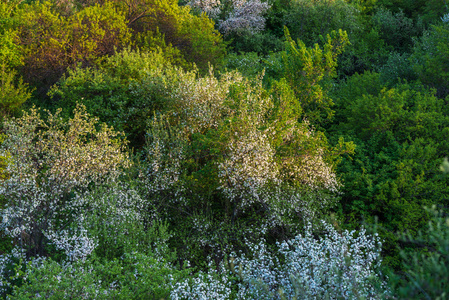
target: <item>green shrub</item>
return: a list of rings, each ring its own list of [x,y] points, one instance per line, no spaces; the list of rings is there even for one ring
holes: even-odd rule
[[[411,82],[417,80],[417,75],[414,71],[410,62],[410,54],[404,53],[392,52],[389,56],[387,62],[381,67],[379,71],[381,75],[381,79],[384,84],[389,87],[392,87],[404,80]]]
[[[442,24],[432,26],[430,30],[424,33],[422,37],[415,41],[415,44],[412,55],[410,58],[412,65],[420,80],[431,87],[437,89],[437,95],[442,98],[446,97],[449,93],[449,73],[446,67],[449,63],[449,23],[444,23]]]
[[[420,229],[417,235],[404,235],[403,242],[404,246],[409,246],[409,249],[402,249],[401,256],[404,262],[404,273],[401,278],[397,277],[392,281],[393,287],[397,289],[397,295],[402,299],[447,299],[448,294],[447,281],[449,274],[449,219],[443,211],[438,211],[434,208],[425,210],[431,215],[431,219],[424,229]]]
[[[438,2],[442,3],[444,1],[435,0],[437,1],[431,0],[377,0],[376,7],[384,7],[390,10],[395,13],[402,11],[404,11],[407,17],[412,17],[415,19],[419,18],[423,13],[430,2]]]
[[[266,30],[258,33],[239,35],[235,34],[235,35],[230,34],[225,39],[230,41],[229,47],[231,51],[235,53],[246,52],[255,52],[261,55],[267,55],[272,52],[282,51],[283,46],[283,42],[282,37],[278,37]]]
[[[293,39],[301,39],[307,46],[311,47],[316,43],[320,43],[320,36],[325,36],[329,34],[333,31],[341,30],[346,31],[351,40],[353,35],[358,35],[363,26],[361,22],[359,12],[356,7],[343,0],[320,0],[316,1],[300,0],[293,1],[285,18],[287,26]]]
[[[24,84],[21,78],[17,79],[16,77],[17,71],[7,69],[5,65],[1,63],[0,68],[0,123],[7,117],[15,116],[19,112],[22,105],[31,97],[31,93],[29,89],[27,84]],[[3,126],[1,124],[0,128]]]
[[[283,74],[298,100],[298,104],[303,110],[306,118],[314,125],[322,125],[331,119],[334,113],[332,109],[333,103],[327,93],[331,82],[332,78],[336,76],[337,58],[343,51],[349,42],[347,33],[339,30],[338,33],[334,31],[323,40],[324,45],[321,47],[317,44],[313,47],[306,47],[303,41],[299,40],[296,42],[291,38],[287,29],[286,34],[285,52],[282,53],[283,70]]]
[[[155,254],[146,255],[139,253],[127,253],[115,260],[106,261],[93,258],[84,262],[70,263],[58,263],[50,259],[45,259],[32,262],[27,265],[27,269],[23,272],[24,280],[23,285],[14,287],[7,299],[33,299],[37,297],[44,297],[48,299],[126,299],[168,299],[172,285],[181,278],[187,276],[187,271],[178,271],[166,261],[160,258]]]
[[[381,34],[377,28],[373,28],[370,26],[365,26],[363,30],[359,35],[350,37],[351,45],[348,46],[346,51],[341,55],[338,61],[338,69],[339,77],[345,78],[356,73],[362,73],[366,71],[378,71],[387,61],[391,51],[390,47],[385,42],[381,37]]]
[[[421,34],[423,28],[419,28],[415,25],[413,20],[405,16],[404,12],[400,10],[397,14],[387,9],[380,7],[372,17],[372,23],[379,28],[381,34],[381,38],[386,41],[387,44],[393,46],[394,50],[401,53],[409,51],[413,44],[412,38]]]
[[[341,204],[346,220],[357,223],[363,220],[373,223],[373,216],[378,216],[380,224],[385,227],[380,232],[382,237],[386,239],[385,246],[387,257],[384,261],[399,268],[397,248],[397,239],[393,232],[409,230],[414,234],[428,219],[427,213],[421,209],[423,205],[443,204],[448,191],[448,179],[435,169],[449,149],[444,136],[448,134],[449,112],[444,100],[435,97],[434,93],[419,85],[400,84],[390,89],[382,87],[379,74],[371,73],[354,76],[341,86],[338,96],[334,97],[338,108],[335,127],[329,131],[329,135],[343,134],[345,139],[354,141],[357,146],[353,158],[343,158],[338,171],[345,183]]]
[[[248,52],[244,53],[239,53],[241,54],[233,53],[229,53],[226,57],[224,65],[224,68],[231,70],[237,70],[243,75],[247,77],[253,77],[259,75],[263,71],[263,67],[262,58],[255,52]]]
[[[148,118],[152,116],[155,111],[163,109],[167,105],[168,97],[168,86],[176,77],[176,70],[161,52],[146,52],[126,50],[104,59],[103,63],[96,68],[83,68],[79,67],[71,71],[52,88],[49,94],[52,98],[55,106],[65,108],[65,114],[70,113],[77,103],[81,103],[85,105],[88,112],[97,116],[104,122],[118,130],[125,132],[133,147],[141,148],[144,142],[144,137]]]

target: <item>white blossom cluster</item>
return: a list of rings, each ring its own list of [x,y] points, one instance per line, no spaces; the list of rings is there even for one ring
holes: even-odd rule
[[[199,272],[195,277],[188,278],[180,282],[177,282],[172,285],[172,290],[169,297],[173,300],[188,299],[195,299],[202,300],[215,299],[220,300],[231,299],[231,281],[228,276],[227,277],[223,268],[218,271],[214,270],[210,265],[208,273]]]
[[[323,222],[326,234],[320,238],[315,238],[310,225],[306,226],[305,235],[298,235],[293,239],[278,244],[278,253],[274,254],[268,250],[264,241],[258,244],[249,246],[252,258],[232,254],[229,261],[224,261],[217,270],[209,266],[209,273],[200,272],[194,277],[172,284],[171,299],[230,299],[231,296],[239,299],[384,299],[390,294],[379,270],[381,260],[380,255],[381,243],[377,235],[369,236],[363,228],[359,233],[346,230],[340,233],[332,226]],[[231,285],[231,278],[234,278],[234,285]]]
[[[7,267],[11,268],[21,261],[25,261],[26,257],[24,249],[18,247],[14,247],[10,253],[0,255],[0,295],[6,294],[7,290],[12,287],[11,284],[11,280],[7,280],[16,277],[17,274],[7,274]],[[16,270],[12,270],[13,273]]]
[[[89,210],[93,212],[98,212],[107,217],[107,220],[102,220],[108,224],[118,224],[129,221],[141,221],[145,216],[145,211],[148,207],[148,201],[142,198],[137,191],[123,183],[120,183],[120,185],[116,184],[107,186],[105,191],[101,189],[97,191],[88,193],[83,201],[89,206]]]
[[[220,0],[192,0],[187,4],[189,5],[193,8],[198,9],[203,12],[207,14],[210,18],[214,19],[218,17],[221,12],[221,4]]]
[[[219,164],[219,176],[221,180],[221,188],[226,195],[233,201],[237,198],[242,199],[248,203],[243,203],[244,206],[254,201],[262,202],[265,201],[264,196],[263,189],[266,185],[277,181],[279,172],[274,161],[274,157],[275,153],[271,146],[267,137],[263,132],[253,129],[244,136],[239,136],[232,140],[228,146],[229,155],[223,162]]]
[[[8,153],[11,158],[7,166],[8,178],[0,183],[0,194],[9,200],[4,208],[0,211],[2,218],[0,229],[14,239],[15,243],[26,250],[28,255],[39,255],[45,253],[44,236],[61,249],[65,249],[69,258],[77,260],[91,253],[96,244],[91,238],[87,237],[81,218],[86,202],[84,197],[88,187],[91,183],[100,184],[116,181],[121,169],[129,164],[127,155],[123,152],[124,144],[119,141],[120,135],[104,125],[100,130],[96,129],[97,120],[87,115],[84,108],[80,106],[74,111],[74,118],[65,123],[58,114],[49,114],[47,121],[42,120],[37,110],[33,109],[30,113],[25,113],[22,118],[9,121],[5,125],[7,138],[0,148],[0,153]]]
[[[332,192],[337,193],[340,186],[337,180],[336,175],[328,164],[323,160],[323,156],[318,153],[314,153],[313,155],[307,154],[302,155],[300,159],[301,164],[295,163],[292,158],[284,159],[282,163],[282,167],[284,171],[288,171],[288,177],[307,186],[314,190],[322,188]]]
[[[229,1],[211,0],[191,0],[188,5],[205,13],[211,18],[217,20],[219,25],[219,29],[225,36],[232,33],[243,34],[241,33],[252,34],[262,31],[265,27],[265,19],[263,16],[268,10],[270,6],[267,2],[263,2],[259,0],[233,0]],[[218,18],[225,16],[223,20]]]
[[[268,3],[257,0],[233,0],[232,3],[233,8],[228,18],[219,22],[219,30],[225,35],[232,33],[242,34],[243,32],[253,34],[259,32],[263,30],[265,26],[265,19],[263,16],[268,10],[271,7]]]
[[[445,14],[445,15],[441,17],[442,22],[445,23],[449,23],[449,13]]]
[[[219,169],[220,189],[233,201],[238,201],[243,208],[256,202],[265,204],[269,206],[275,219],[279,223],[281,216],[285,216],[294,211],[310,221],[316,216],[315,211],[324,209],[332,204],[333,197],[340,187],[335,174],[330,166],[324,162],[322,155],[320,155],[321,149],[315,149],[313,154],[303,153],[299,148],[291,155],[284,155],[276,153],[270,143],[269,132],[263,132],[254,128],[243,134],[235,133],[236,139],[231,139],[227,149],[228,151],[226,158],[218,165]],[[310,131],[301,133],[304,139],[312,136]],[[283,140],[289,141],[288,134]]]
[[[76,222],[78,226],[72,230],[68,230],[64,229],[57,232],[53,231],[54,226],[50,226],[49,225],[50,229],[43,233],[49,240],[53,242],[57,249],[64,250],[67,257],[70,261],[85,260],[95,249],[99,245],[95,237],[90,237],[87,232],[87,231],[83,226],[84,217],[82,215],[78,217],[80,220]]]
[[[236,72],[226,73],[218,80],[213,74],[213,70],[211,68],[209,74],[201,78],[197,78],[192,74],[179,74],[180,79],[173,88],[172,97],[177,103],[177,113],[182,120],[182,126],[190,133],[203,132],[208,129],[217,127],[222,121],[223,117],[230,114],[231,110],[225,104],[228,99],[229,89],[231,85],[244,80],[242,76]]]
[[[279,253],[284,259],[282,264],[277,258],[267,251],[266,246],[262,243],[253,247],[253,260],[242,256],[234,259],[232,271],[240,276],[242,282],[239,286],[239,299],[280,299],[284,297],[288,299],[347,299],[383,299],[387,293],[386,282],[381,279],[378,271],[381,261],[380,255],[381,243],[377,235],[369,236],[363,228],[356,236],[355,231],[344,231],[340,233],[331,226],[323,222],[326,232],[324,237],[317,239],[313,236],[311,225],[307,226],[304,235],[298,235],[293,239],[279,244]]]
[[[147,144],[146,148],[149,167],[147,171],[147,176],[146,185],[149,192],[159,192],[173,189],[180,181],[182,163],[185,158],[184,149],[185,139],[182,131],[172,127],[169,118],[163,115],[159,115],[150,120],[149,125],[149,129],[147,133]],[[178,186],[175,190],[182,190],[182,186]]]

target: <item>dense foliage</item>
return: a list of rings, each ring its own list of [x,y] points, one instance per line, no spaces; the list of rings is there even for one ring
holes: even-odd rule
[[[448,279],[449,115],[449,3],[443,0],[199,0],[183,1],[167,0],[0,0],[0,294],[2,298],[101,299],[446,299],[449,294]]]

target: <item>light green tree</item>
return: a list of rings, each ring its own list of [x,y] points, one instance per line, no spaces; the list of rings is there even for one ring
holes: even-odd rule
[[[347,33],[341,30],[337,32],[334,31],[322,39],[324,45],[320,47],[317,43],[314,47],[309,48],[300,39],[296,42],[291,38],[287,29],[285,29],[286,40],[285,45],[286,49],[283,53],[282,59],[283,65],[283,75],[293,91],[298,101],[297,105],[301,107],[304,113],[304,118],[308,119],[313,125],[319,125],[323,124],[331,119],[334,113],[332,108],[333,102],[328,93],[332,78],[336,77],[337,58],[349,43],[348,37]]]

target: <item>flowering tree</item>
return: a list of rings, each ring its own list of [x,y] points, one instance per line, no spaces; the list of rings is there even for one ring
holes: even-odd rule
[[[224,73],[218,80],[212,73],[202,78],[197,78],[195,74],[178,71],[176,78],[167,88],[172,91],[167,109],[163,115],[157,115],[150,121],[146,147],[148,163],[146,186],[150,192],[163,195],[176,203],[181,199],[191,198],[192,189],[202,191],[194,196],[199,199],[202,195],[215,194],[219,197],[224,197],[228,207],[237,214],[254,205],[261,205],[277,219],[286,214],[300,215],[302,217],[318,217],[317,213],[330,206],[340,186],[333,170],[332,152],[323,136],[314,130],[307,121],[297,122],[302,112],[297,106],[294,94],[285,82],[277,84],[278,89],[270,95],[262,86],[262,77],[250,80],[243,77],[238,72]],[[186,209],[191,210],[195,206],[191,204]]]
[[[242,0],[236,0],[232,2],[232,9],[229,15],[226,19],[219,22],[219,27],[220,31],[226,35],[232,33],[243,34],[241,33],[253,34],[259,32],[263,30],[265,26],[265,19],[263,16],[268,10],[270,7],[268,3],[257,0],[248,1]]]
[[[204,12],[212,18],[218,21],[219,29],[224,35],[228,35],[232,33],[241,34],[253,34],[262,31],[265,26],[265,19],[263,16],[268,10],[270,6],[267,2],[263,2],[259,0],[240,0],[224,1],[220,2],[220,0],[191,0],[189,5]]]
[[[95,248],[95,241],[89,238],[83,225],[83,208],[86,204],[85,192],[94,184],[101,184],[115,181],[121,169],[129,164],[127,156],[123,151],[125,144],[121,139],[121,135],[105,125],[99,126],[96,119],[89,116],[82,105],[74,110],[74,117],[66,122],[59,115],[59,111],[55,114],[49,113],[46,122],[42,119],[39,112],[34,108],[19,119],[14,119],[5,123],[7,137],[0,149],[0,155],[8,154],[11,158],[6,169],[9,177],[0,182],[0,195],[7,200],[6,207],[1,210],[2,219],[1,228],[8,236],[12,237],[19,247],[26,250],[28,255],[43,255],[47,253],[48,244],[53,244],[60,249],[65,250],[66,254],[73,259],[83,258]]]

